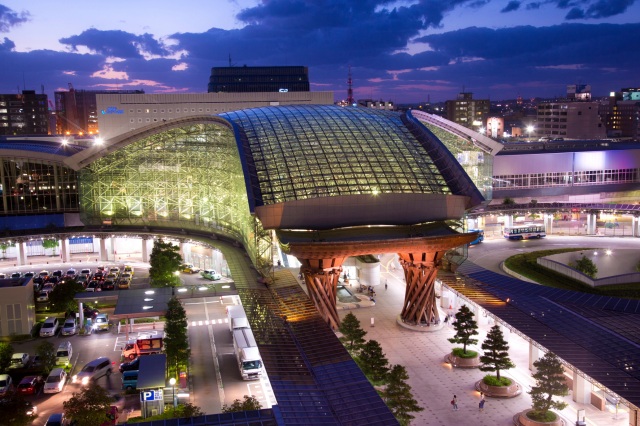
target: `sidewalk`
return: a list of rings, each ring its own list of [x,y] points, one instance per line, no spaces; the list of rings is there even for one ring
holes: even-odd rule
[[[381,282],[388,281],[388,290],[382,285],[377,287],[376,305],[372,307],[338,311],[341,318],[350,312],[357,316],[367,334],[365,340],[378,340],[391,364],[400,364],[406,367],[414,397],[425,410],[416,414],[412,425],[465,426],[513,426],[513,414],[531,408],[531,398],[527,392],[534,383],[528,369],[529,344],[516,334],[507,332],[505,336],[510,345],[510,357],[516,365],[515,369],[501,371],[501,375],[515,379],[524,389],[520,396],[509,399],[487,398],[484,411],[480,414],[478,406],[480,398],[473,385],[486,374],[477,369],[455,369],[444,362],[444,356],[452,351],[453,345],[446,340],[455,333],[449,323],[439,332],[415,332],[399,326],[396,322],[404,300],[405,285],[402,269],[386,270],[390,255],[384,255],[382,259]],[[586,423],[590,426],[628,426],[628,416],[621,406],[616,420],[615,413],[597,410],[594,406],[574,403],[570,394],[563,399],[570,405],[560,413],[564,418],[567,426],[575,424],[578,409],[585,409]],[[473,346],[473,350],[480,350],[480,346],[491,326],[484,317],[475,319],[479,322],[478,344]],[[450,402],[455,393],[458,398],[459,411],[453,411]]]

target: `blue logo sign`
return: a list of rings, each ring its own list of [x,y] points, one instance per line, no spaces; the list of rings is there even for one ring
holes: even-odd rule
[[[163,391],[161,390],[150,390],[148,391],[144,391],[140,393],[141,399],[141,401],[150,401],[163,400]]]
[[[109,107],[103,110],[101,110],[101,114],[105,115],[108,114],[124,114],[124,110],[122,110],[112,106],[113,107]]]

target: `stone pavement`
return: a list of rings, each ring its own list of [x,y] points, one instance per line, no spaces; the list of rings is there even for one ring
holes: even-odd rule
[[[418,332],[403,328],[395,322],[401,310],[404,299],[405,285],[402,270],[389,268],[391,256],[383,254],[381,282],[388,281],[388,289],[384,290],[384,285],[377,286],[376,305],[372,307],[338,311],[342,319],[350,311],[359,319],[363,328],[367,333],[364,339],[374,339],[380,343],[390,363],[405,365],[409,375],[414,397],[425,410],[416,414],[412,425],[465,426],[502,426],[513,425],[513,415],[531,407],[531,399],[527,392],[534,383],[528,369],[528,343],[514,333],[505,333],[510,345],[510,356],[517,368],[501,372],[501,375],[515,379],[524,389],[520,396],[510,399],[486,398],[485,410],[480,414],[478,406],[480,397],[473,385],[486,374],[476,369],[455,369],[444,362],[444,358],[454,346],[446,339],[454,335],[453,328],[448,324],[441,331],[427,332]],[[585,409],[587,425],[614,426],[628,426],[628,415],[621,407],[617,417],[613,412],[601,411],[590,405],[578,404],[572,401],[570,395],[563,399],[571,405],[560,413],[565,419],[565,425],[574,425],[577,415],[577,409]],[[473,349],[479,350],[488,330],[494,324],[488,324],[487,318],[476,318],[480,324],[478,342]],[[458,398],[459,411],[453,411],[450,402],[455,393]]]

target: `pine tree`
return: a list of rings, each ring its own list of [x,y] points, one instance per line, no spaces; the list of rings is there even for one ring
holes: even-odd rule
[[[363,345],[358,358],[358,363],[361,369],[370,380],[374,382],[381,382],[385,380],[389,370],[389,366],[387,358],[385,356],[379,343],[374,340],[370,340]]]
[[[360,350],[365,341],[363,337],[368,333],[361,328],[360,322],[357,317],[350,312],[343,319],[338,330],[344,335],[339,339],[344,343],[348,343],[347,347],[350,351],[354,351],[356,352]]]
[[[181,368],[186,368],[190,354],[187,330],[187,320],[186,313],[180,302],[176,297],[172,297],[169,301],[167,305],[165,328],[164,347],[167,360],[167,368],[169,377],[176,377]]]
[[[463,353],[467,353],[466,349],[467,345],[473,344],[477,343],[477,339],[471,337],[478,334],[477,327],[478,329],[477,322],[473,319],[474,315],[466,305],[463,305],[455,315],[456,320],[452,324],[457,333],[453,337],[448,339],[451,343],[456,343],[463,344]]]
[[[415,417],[409,413],[424,411],[424,408],[419,406],[417,402],[413,397],[410,385],[405,382],[410,379],[404,366],[398,365],[393,365],[387,376],[388,383],[386,387],[382,392],[382,396],[387,405],[401,425],[408,425],[410,421]]]
[[[555,409],[560,410],[564,409],[567,405],[566,403],[553,401],[553,396],[564,396],[568,394],[568,388],[564,381],[564,371],[563,366],[559,358],[553,352],[548,352],[546,355],[533,363],[537,370],[537,372],[531,376],[536,380],[536,385],[531,388],[530,394],[533,402],[532,408],[540,418],[545,418],[550,409]]]
[[[497,379],[500,380],[500,371],[516,367],[515,364],[510,360],[508,352],[509,350],[509,346],[504,337],[499,325],[494,325],[490,330],[481,346],[485,354],[479,358],[483,365],[478,368],[482,371],[496,372]]]

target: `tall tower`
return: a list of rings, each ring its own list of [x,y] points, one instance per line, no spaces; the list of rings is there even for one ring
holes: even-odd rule
[[[349,64],[348,83],[348,89],[347,104],[350,106],[354,105],[355,101],[353,97],[352,80],[351,71],[351,67]]]

